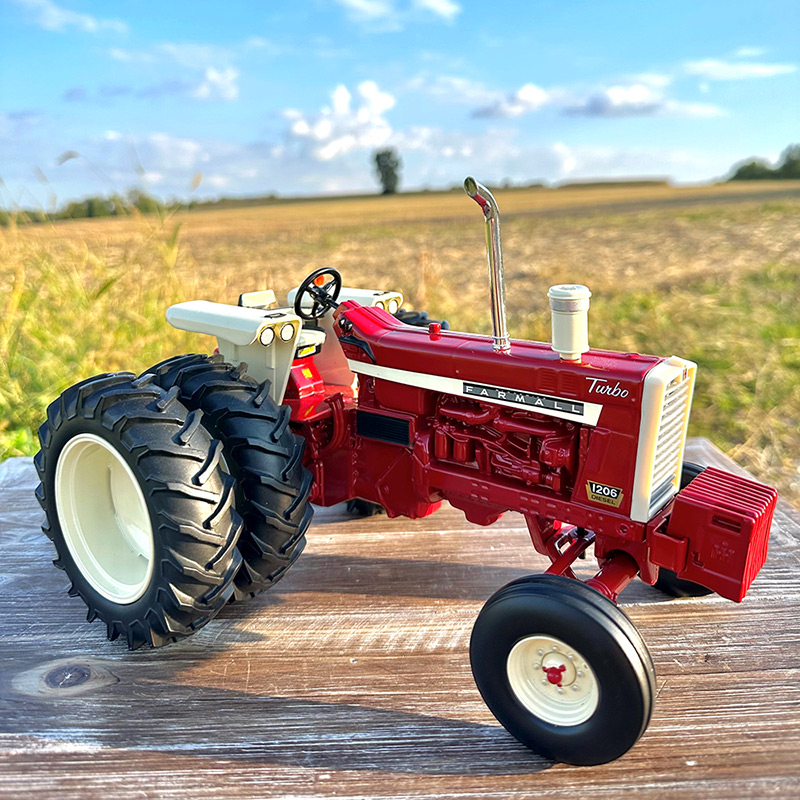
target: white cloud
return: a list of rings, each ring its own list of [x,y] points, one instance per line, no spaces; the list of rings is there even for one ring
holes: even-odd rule
[[[392,128],[383,115],[395,105],[395,97],[382,91],[374,81],[365,81],[357,86],[358,106],[353,108],[353,95],[345,86],[339,85],[331,94],[331,104],[316,115],[307,115],[295,109],[287,109],[282,114],[290,122],[289,137],[291,142],[308,144],[311,156],[318,161],[324,162],[333,160],[354,150],[368,150],[385,145],[392,133]]]
[[[222,189],[228,187],[231,183],[231,177],[223,174],[212,174],[204,177],[204,182],[217,189]]]
[[[382,92],[374,81],[365,81],[358,85],[358,92],[365,101],[365,106],[359,113],[366,113],[372,116],[376,116],[380,115],[394,107],[396,103],[395,98],[388,93]]]
[[[552,99],[550,93],[533,84],[526,84],[517,91],[488,105],[479,108],[474,111],[474,116],[488,118],[513,118],[537,111]]]
[[[363,22],[372,22],[386,19],[393,16],[396,12],[395,6],[393,0],[336,0],[336,2],[346,10],[348,17],[356,21]]]
[[[788,63],[731,62],[714,59],[703,60],[686,62],[684,66],[687,73],[707,79],[720,81],[729,80],[738,80],[773,77],[778,75],[792,73],[797,70],[797,65]]]
[[[182,68],[197,73],[194,79],[169,78],[156,85],[140,90],[137,95],[145,97],[154,97],[166,94],[188,94],[198,99],[232,101],[237,99],[239,94],[238,80],[240,72],[229,65],[236,59],[234,51],[226,47],[204,44],[168,42],[163,42],[146,51],[132,51],[112,47],[107,54],[112,58],[121,62],[144,64],[172,61]],[[244,42],[243,47],[269,47],[267,40],[255,37]]]
[[[196,140],[174,137],[165,133],[153,133],[146,137],[137,147],[142,162],[149,169],[173,172],[189,172],[208,160],[208,156],[203,145]]]
[[[743,46],[734,51],[733,56],[739,58],[745,58],[758,57],[765,54],[767,52],[766,48],[761,47]]]
[[[460,4],[451,0],[414,0],[413,4],[416,8],[431,12],[436,15],[449,22],[453,21],[462,10]]]
[[[680,180],[700,180],[724,173],[739,154],[723,145],[709,145],[707,152],[653,147],[601,147],[573,144],[566,138],[535,146],[527,136],[505,125],[472,132],[423,125],[394,131],[376,111],[388,103],[377,92],[356,89],[339,92],[320,113],[288,112],[285,138],[252,144],[228,140],[179,138],[162,132],[143,136],[99,133],[94,139],[70,142],[86,158],[73,160],[65,167],[46,172],[61,203],[96,188],[95,168],[112,178],[119,192],[144,180],[162,195],[188,196],[193,178],[199,171],[205,175],[196,196],[207,197],[224,193],[262,195],[277,191],[280,195],[376,191],[371,152],[382,146],[396,147],[403,157],[403,185],[408,188],[457,185],[466,174],[474,174],[487,183],[549,181],[670,175]],[[0,115],[0,147],[10,148],[20,168],[5,177],[10,192],[21,191],[30,181],[30,164],[52,164],[64,145],[53,147],[53,130],[27,134],[19,127],[21,115]],[[302,122],[300,134],[290,131],[296,122]]]
[[[588,92],[559,87],[544,89],[532,84],[527,84],[509,95],[500,95],[490,102],[476,108],[473,113],[475,117],[495,119],[515,118],[538,111],[547,105],[568,114],[598,117],[661,116],[708,117],[724,115],[722,108],[708,104],[683,102],[666,97],[661,89],[671,83],[667,75],[643,74],[637,82],[601,87]]]
[[[566,113],[600,117],[653,116],[671,116],[708,117],[719,116],[725,113],[719,108],[710,104],[688,103],[666,98],[657,90],[642,84],[613,86],[594,92],[565,107]]]
[[[158,171],[146,171],[142,173],[142,180],[146,183],[152,185],[157,185],[163,183],[165,177],[163,173]]]
[[[445,22],[452,22],[463,9],[456,0],[333,0],[343,8],[348,18],[375,31],[399,31],[410,21],[421,21],[430,20],[431,16]]]
[[[553,152],[561,159],[560,170],[560,177],[566,177],[575,171],[578,166],[578,160],[571,150],[563,142],[557,142],[553,147]]]
[[[569,146],[559,142],[553,148],[560,159],[560,180],[581,179],[644,177],[648,176],[657,177],[670,176],[685,180],[701,177],[705,178],[719,171],[719,164],[724,164],[727,156],[685,150],[641,147],[635,148],[584,146]]]
[[[45,30],[54,31],[63,31],[71,28],[90,33],[97,33],[103,31],[109,31],[117,33],[124,33],[129,28],[125,22],[115,19],[104,19],[66,9],[49,0],[12,0],[18,5],[28,10],[34,23]]]
[[[219,70],[209,66],[205,71],[204,80],[193,90],[192,95],[199,99],[219,99],[229,101],[237,100],[239,93],[239,88],[237,82],[240,73],[232,67]]]
[[[340,85],[331,93],[331,98],[334,115],[344,115],[349,112],[350,104],[352,98],[351,94],[344,85]]]
[[[582,178],[627,178],[633,176],[670,176],[685,180],[705,178],[725,171],[731,157],[729,153],[706,153],[675,149],[623,147],[572,146],[560,140],[548,145],[532,145],[517,133],[506,128],[490,129],[474,135],[431,127],[417,127],[394,135],[390,143],[398,148],[404,157],[404,184],[410,186],[455,185],[465,174],[474,174],[486,183],[501,183],[508,179],[517,183],[529,183],[536,180],[559,181]]]
[[[634,82],[657,88],[664,88],[672,83],[673,78],[670,75],[658,73],[640,73],[633,76]]]
[[[612,86],[592,93],[566,108],[569,113],[608,117],[617,116],[648,115],[656,113],[662,108],[664,101],[662,96],[651,88],[642,84],[634,84],[626,86]]]

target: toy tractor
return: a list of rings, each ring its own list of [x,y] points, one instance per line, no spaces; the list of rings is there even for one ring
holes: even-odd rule
[[[696,368],[690,360],[588,349],[587,325],[590,291],[582,285],[551,287],[552,343],[510,340],[506,329],[498,207],[490,192],[471,178],[464,185],[485,214],[494,336],[449,331],[444,324],[401,309],[401,293],[345,289],[336,269],[316,269],[289,295],[289,307],[275,308],[271,290],[242,294],[237,306],[195,300],[170,307],[166,318],[175,327],[217,337],[218,354],[173,357],[139,375],[106,373],[69,387],[48,409],[35,462],[41,482],[37,492],[60,566],[88,608],[88,620],[102,619],[110,639],[124,637],[131,648],[162,645],[189,635],[212,619],[229,601],[244,599],[277,583],[301,553],[314,504],[325,506],[350,501],[382,507],[389,516],[426,517],[447,500],[476,524],[489,525],[510,509],[524,515],[535,549],[553,562],[547,572],[513,581],[489,598],[475,622],[469,655],[479,692],[502,725],[531,750],[571,764],[598,764],[617,758],[633,746],[648,725],[655,695],[654,663],[639,633],[615,600],[634,576],[674,594],[716,593],[740,602],[765,560],[776,491],[717,469],[682,463]],[[577,580],[571,566],[593,544],[600,571],[585,583]]]

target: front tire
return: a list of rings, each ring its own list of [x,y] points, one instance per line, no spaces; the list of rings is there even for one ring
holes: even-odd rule
[[[244,527],[238,543],[243,562],[235,580],[235,600],[243,600],[271,587],[286,574],[304,549],[306,531],[314,514],[309,499],[313,477],[302,464],[305,441],[294,435],[289,426],[290,408],[276,405],[270,397],[268,384],[260,386],[246,374],[243,367],[235,368],[218,355],[212,356],[193,354],[169,359],[147,370],[164,390],[176,390],[186,407],[203,411],[204,424],[223,445],[224,465],[235,480],[236,508],[244,520]]]
[[[41,448],[34,460],[40,480],[36,495],[47,517],[43,529],[56,547],[55,565],[65,571],[71,582],[69,594],[80,596],[88,608],[87,620],[102,619],[110,641],[123,636],[132,650],[144,645],[159,646],[189,635],[210,621],[233,595],[233,580],[241,561],[235,546],[242,524],[233,506],[233,480],[218,468],[221,446],[203,429],[200,412],[190,412],[177,400],[177,392],[166,393],[146,379],[134,380],[131,372],[99,375],[68,388],[48,409],[46,422],[38,429]]]
[[[638,631],[623,612],[597,591],[562,576],[534,575],[513,582],[498,591],[487,602],[476,620],[471,639],[470,658],[476,684],[489,709],[508,731],[531,750],[557,761],[578,765],[600,764],[616,759],[629,750],[643,734],[650,720],[655,692],[655,675],[651,657]]]

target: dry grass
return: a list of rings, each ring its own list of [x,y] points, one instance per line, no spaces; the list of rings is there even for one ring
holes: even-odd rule
[[[171,302],[198,297],[234,303],[240,291],[272,286],[281,295],[314,268],[327,264],[340,268],[348,285],[402,289],[410,305],[447,317],[456,328],[489,332],[489,311],[481,212],[461,194],[316,202],[189,214],[161,222],[139,218],[63,223],[0,234],[0,285],[12,288],[7,299],[0,294],[0,359],[0,456],[34,452],[32,431],[48,401],[69,383],[94,372],[122,368],[137,370],[173,353],[207,347],[196,338],[170,329],[163,321],[163,308]],[[546,291],[553,282],[581,281],[592,287],[591,340],[596,347],[685,355],[701,364],[691,433],[708,436],[750,469],[797,500],[800,491],[800,198],[758,199],[761,193],[798,189],[787,183],[677,189],[660,187],[516,191],[497,195],[504,213],[503,234],[510,330],[521,339],[549,336]],[[647,202],[677,203],[648,209]]]

